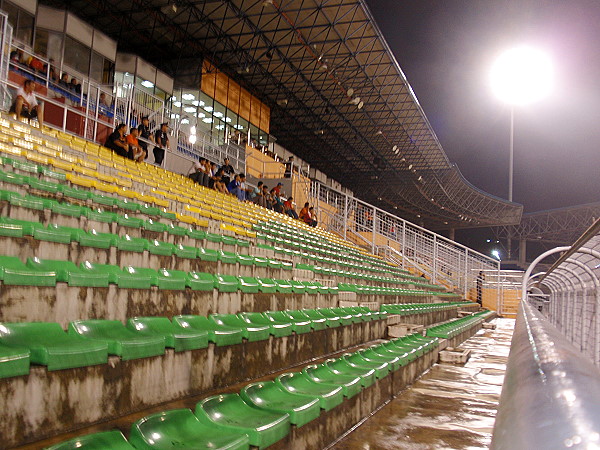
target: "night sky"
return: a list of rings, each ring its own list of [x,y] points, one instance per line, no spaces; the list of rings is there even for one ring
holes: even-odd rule
[[[366,0],[381,30],[414,90],[446,153],[471,183],[491,194],[507,199],[508,180],[509,108],[493,96],[489,83],[491,65],[502,51],[523,44],[542,49],[551,55],[555,68],[555,88],[551,96],[537,103],[515,110],[515,164],[514,201],[522,203],[529,212],[600,201],[600,0],[546,0],[422,0],[416,1]]]

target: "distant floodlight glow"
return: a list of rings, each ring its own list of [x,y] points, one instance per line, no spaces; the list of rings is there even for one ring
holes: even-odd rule
[[[495,249],[491,251],[491,255],[497,259],[500,260],[501,258],[500,259],[500,254],[499,250]]]
[[[538,50],[528,47],[518,47],[503,53],[492,67],[491,82],[495,94],[502,100],[512,105],[525,105],[541,99],[549,94],[552,88],[553,80],[553,68],[551,59],[548,55]]]
[[[193,134],[189,136],[189,141],[191,144],[195,144],[197,139],[196,137],[197,136]]]

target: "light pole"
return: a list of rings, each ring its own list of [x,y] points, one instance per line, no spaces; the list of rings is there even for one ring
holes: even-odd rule
[[[509,153],[508,196],[508,201],[513,202],[514,152],[514,117],[515,107],[528,105],[547,96],[552,87],[553,75],[552,61],[545,53],[530,47],[522,46],[503,52],[492,67],[491,80],[492,89],[498,98],[510,106],[510,130]],[[512,258],[511,238],[507,237],[507,245],[508,261]]]

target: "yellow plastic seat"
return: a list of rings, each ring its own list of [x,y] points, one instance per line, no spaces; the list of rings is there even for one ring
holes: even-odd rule
[[[4,143],[0,143],[0,152],[11,155],[12,156],[21,156],[23,151],[20,147],[16,147],[12,145]]]
[[[91,188],[91,187],[95,187],[94,184],[94,180],[88,179],[90,178],[85,178],[71,173],[67,173],[65,178],[73,184],[80,186]]]
[[[21,138],[11,137],[9,140],[10,143],[23,149],[29,150],[33,150],[33,148],[34,144],[25,140]]]
[[[62,151],[62,146],[55,142],[47,140],[44,140],[44,145],[48,148],[54,150],[58,152]]]
[[[46,156],[35,153],[26,153],[25,156],[28,160],[36,163],[44,165],[48,165],[48,157]]]
[[[95,171],[93,176],[98,179],[107,183],[114,183],[116,182],[115,177],[107,174]]]
[[[48,146],[44,144],[39,144],[41,145],[34,145],[34,150],[41,154],[45,155],[49,157],[57,157],[58,151],[49,147]]]
[[[103,192],[110,193],[114,193],[118,191],[118,187],[112,184],[105,183],[97,180],[92,180],[92,186],[96,189]]]
[[[58,158],[49,158],[49,164],[50,164],[56,168],[59,168],[66,171],[71,172],[73,169],[73,164],[69,162],[64,161]]]
[[[24,134],[23,137],[24,140],[32,143],[38,145],[42,145],[44,141],[43,139],[37,136],[33,136],[29,134]]]
[[[97,170],[97,166],[96,162],[92,161],[88,160],[90,159],[77,158],[77,163],[83,167],[85,167],[91,169]]]

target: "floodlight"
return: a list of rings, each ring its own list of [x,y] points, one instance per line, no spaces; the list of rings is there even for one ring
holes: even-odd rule
[[[522,46],[507,51],[500,56],[492,67],[491,80],[492,89],[501,100],[513,105],[525,105],[541,99],[549,94],[552,88],[553,80],[553,66],[550,57],[542,51],[526,46]]]

